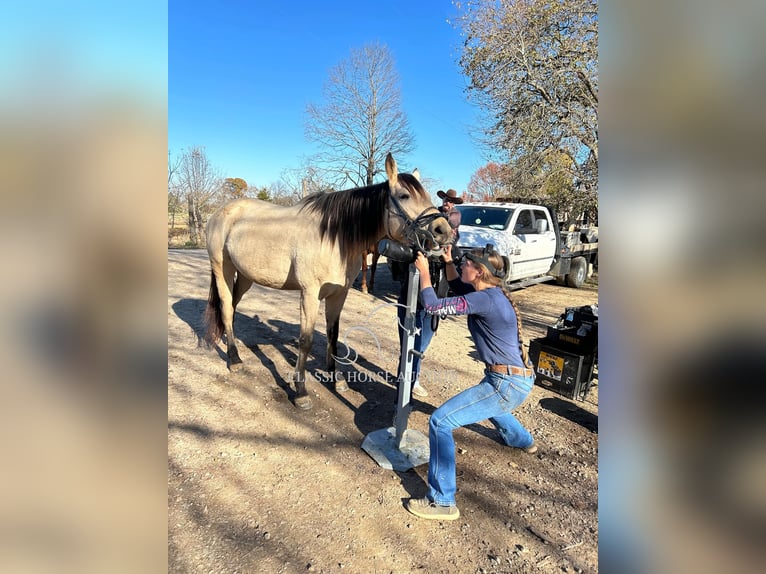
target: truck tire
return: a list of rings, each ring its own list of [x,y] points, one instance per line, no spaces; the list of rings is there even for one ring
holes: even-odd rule
[[[566,276],[566,282],[569,287],[576,288],[580,288],[585,281],[587,273],[587,263],[584,257],[579,256],[574,258],[573,258],[570,264],[570,271]]]

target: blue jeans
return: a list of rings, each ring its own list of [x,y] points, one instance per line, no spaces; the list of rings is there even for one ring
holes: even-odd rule
[[[432,316],[427,314],[424,309],[417,309],[415,317],[415,325],[418,332],[415,336],[413,349],[421,353],[425,353],[434,335],[432,327]],[[413,355],[412,368],[412,375],[411,382],[413,386],[419,380],[420,366],[420,357],[417,355]],[[400,326],[403,324],[406,311],[405,307],[398,307],[399,327],[399,335],[400,349],[404,336],[404,329]],[[397,372],[401,372],[401,354]]]
[[[511,412],[525,400],[532,388],[534,381],[534,376],[507,375],[485,371],[485,376],[478,385],[469,388],[450,399],[431,414],[429,425],[429,435],[430,455],[428,477],[429,491],[428,498],[439,505],[455,505],[456,480],[455,447],[452,431],[456,428],[488,419],[498,430],[505,444],[511,447],[524,448],[531,447],[535,440]]]

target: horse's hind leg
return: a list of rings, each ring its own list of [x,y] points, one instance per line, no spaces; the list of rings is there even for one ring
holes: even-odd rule
[[[235,311],[238,304],[242,298],[245,293],[249,290],[253,283],[253,281],[246,278],[238,274],[236,280],[234,284],[233,305],[233,310]]]
[[[237,371],[241,368],[242,364],[235,341],[233,329],[234,307],[234,290],[235,268],[230,260],[225,259],[219,270],[214,267],[213,271],[216,275],[220,299],[222,321],[224,326],[227,343],[227,353],[229,369],[233,372]]]
[[[367,258],[369,251],[365,250],[362,254],[361,284],[360,288],[362,293],[368,293],[367,278],[367,268],[368,270]]]
[[[306,390],[305,381],[305,366],[308,355],[312,349],[314,329],[318,312],[319,302],[318,293],[304,290],[301,295],[301,311],[299,347],[299,353],[294,376],[294,380],[296,392],[295,404],[300,408],[305,409],[311,408],[311,400]]]
[[[336,369],[337,345],[339,333],[339,323],[340,315],[349,291],[345,289],[325,298],[325,310],[327,325],[327,354],[326,358],[328,374],[335,383],[335,390],[338,392],[344,392],[349,389],[344,376],[340,371]]]
[[[369,291],[371,294],[374,290],[374,282],[376,270],[379,259],[381,255],[376,246],[372,252],[372,263],[370,267]]]

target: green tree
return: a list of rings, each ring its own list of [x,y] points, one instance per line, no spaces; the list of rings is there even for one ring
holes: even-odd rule
[[[337,189],[374,184],[375,176],[383,171],[386,154],[390,152],[400,158],[414,149],[414,137],[410,130],[408,119],[402,110],[398,75],[392,55],[385,45],[371,44],[352,51],[350,57],[331,69],[323,90],[323,105],[308,104],[305,132],[308,139],[317,143],[322,150],[315,161],[326,173],[321,179]]]
[[[465,39],[460,65],[470,80],[469,92],[488,113],[490,121],[485,130],[490,145],[504,155],[513,169],[507,172],[513,190],[540,191],[554,186],[559,191],[567,187],[547,180],[568,178],[570,192],[595,200],[595,192],[598,188],[598,129],[597,122],[598,90],[597,59],[598,17],[596,0],[468,0],[454,3],[461,11],[455,22],[462,31]],[[565,162],[559,161],[562,154],[569,159]]]

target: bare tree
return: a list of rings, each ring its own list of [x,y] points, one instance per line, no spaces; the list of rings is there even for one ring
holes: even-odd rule
[[[173,158],[170,150],[168,153],[168,211],[170,222],[171,233],[175,227],[175,219],[181,208],[181,191],[177,181],[177,174],[181,164],[181,158]]]
[[[217,206],[222,194],[222,179],[218,173],[211,165],[203,147],[194,147],[183,153],[177,173],[177,180],[181,193],[186,199],[190,240],[192,245],[200,245],[200,239],[204,239],[204,226],[208,217]]]
[[[304,197],[313,193],[321,191],[330,191],[334,189],[332,185],[323,179],[323,171],[308,163],[306,163],[300,167],[286,169],[282,171],[279,181],[272,184],[271,189],[275,202],[285,205],[291,205],[298,202]]]
[[[399,158],[414,150],[414,137],[410,130],[408,119],[402,110],[398,75],[392,55],[385,45],[371,44],[352,51],[349,58],[330,70],[329,77],[323,89],[324,106],[310,104],[307,108],[307,120],[305,132],[308,139],[319,144],[322,150],[315,162],[326,172],[321,179],[330,183],[337,189],[373,185],[375,176],[383,171],[386,154],[390,152]]]
[[[295,204],[299,199],[294,192],[285,186],[283,182],[280,180],[272,183],[258,191],[257,195],[255,197],[262,200],[271,202],[277,205],[289,206]]]
[[[470,82],[469,91],[488,112],[490,120],[486,133],[493,147],[503,153],[512,167],[509,183],[513,189],[535,193],[552,184],[559,191],[569,188],[571,194],[582,194],[581,204],[595,203],[598,186],[598,78],[597,59],[598,23],[597,0],[561,0],[554,2],[539,0],[499,0],[491,2],[467,0],[454,2],[464,13],[456,20],[466,38],[460,63]]]

